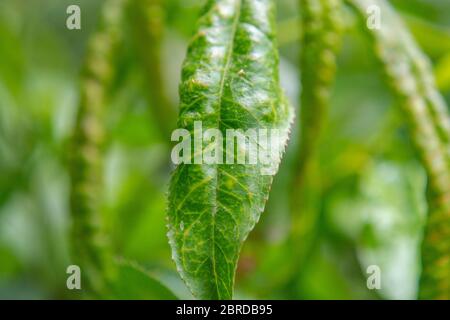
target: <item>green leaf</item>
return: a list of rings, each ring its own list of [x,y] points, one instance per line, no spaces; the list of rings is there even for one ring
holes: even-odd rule
[[[446,54],[440,59],[439,60],[436,65],[435,70],[436,83],[439,88],[444,91],[450,91],[450,54]]]
[[[191,43],[183,66],[180,93],[181,102],[179,120],[179,126],[194,134],[194,121],[202,121],[203,130],[212,128],[220,130],[225,140],[227,129],[279,129],[280,136],[271,146],[273,150],[282,150],[287,142],[290,124],[293,118],[293,110],[287,102],[279,86],[278,67],[279,59],[276,44],[274,2],[269,0],[216,0],[208,2],[199,21],[198,30]],[[194,295],[202,299],[232,299],[234,279],[240,249],[244,241],[257,222],[267,200],[272,179],[281,159],[281,152],[274,152],[271,163],[265,164],[260,161],[255,164],[180,164],[173,173],[170,186],[168,216],[169,239],[178,271]],[[255,145],[258,152],[264,152],[264,146],[259,143]],[[210,144],[203,140],[203,150]],[[229,154],[224,147],[224,159]]]
[[[128,262],[121,261],[118,266],[118,272],[117,277],[112,285],[112,299],[122,299],[120,300],[135,299],[142,300],[146,299],[151,300],[176,300],[177,298],[171,290],[167,288],[164,284],[156,279],[148,272],[137,264]]]
[[[414,36],[420,46],[433,58],[437,58],[449,51],[450,51],[450,30],[447,28],[413,16],[405,14],[402,14],[402,18],[407,24],[411,32]]]

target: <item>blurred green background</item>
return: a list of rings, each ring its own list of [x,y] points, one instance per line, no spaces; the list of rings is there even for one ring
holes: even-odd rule
[[[276,177],[265,212],[243,248],[236,278],[236,298],[300,299],[416,299],[420,264],[420,245],[426,211],[425,191],[426,177],[409,140],[403,117],[394,104],[369,45],[351,14],[347,12],[346,20],[347,30],[338,63],[338,73],[328,117],[319,147],[321,180],[320,204],[317,208],[318,227],[312,239],[312,252],[300,271],[290,272],[291,249],[285,245],[290,229],[290,216],[287,196],[294,153],[297,145],[294,133],[279,173]],[[96,31],[103,0],[0,0],[0,299],[22,298],[39,299],[68,298],[66,267],[72,263],[69,254],[69,231],[70,227],[68,159],[71,151],[68,147],[74,127],[79,98],[80,73],[89,37]],[[102,202],[116,257],[141,265],[157,280],[167,286],[180,298],[191,298],[176,272],[166,235],[165,216],[167,183],[172,169],[169,157],[171,145],[170,138],[161,132],[159,120],[155,119],[145,73],[130,35],[125,31],[115,67],[118,76],[111,91],[107,114],[107,135]],[[439,88],[449,104],[450,100],[450,2],[442,0],[391,0],[421,47],[432,59]],[[169,101],[168,106],[176,110],[178,101],[178,86],[182,61],[203,0],[164,0],[164,35],[161,48],[163,87]],[[297,0],[277,0],[282,84],[297,111],[300,90],[298,64],[300,30],[298,20]],[[382,290],[368,290],[366,284],[366,267],[373,264],[380,266],[382,273]],[[66,29],[66,9],[71,3],[81,6],[82,30]],[[165,298],[154,292],[142,292],[133,298]]]

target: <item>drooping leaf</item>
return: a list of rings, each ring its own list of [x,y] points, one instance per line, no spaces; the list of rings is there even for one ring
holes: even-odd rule
[[[281,152],[287,141],[293,112],[280,90],[278,72],[278,55],[276,46],[274,0],[213,0],[208,2],[200,19],[198,29],[190,44],[183,67],[180,94],[181,101],[178,127],[188,130],[193,138],[195,121],[201,121],[203,130],[218,129],[224,138],[223,149],[223,164],[180,164],[173,173],[169,191],[168,234],[175,262],[179,272],[194,295],[203,299],[232,299],[235,272],[240,249],[244,241],[257,222],[267,200],[272,179],[281,159]],[[270,162],[258,161],[254,164],[236,164],[226,164],[225,157],[238,155],[251,149],[244,148],[227,152],[225,145],[226,129],[275,129],[279,130],[279,139],[273,139],[271,145],[272,157]],[[264,153],[266,147],[258,141],[255,145],[259,154]],[[209,145],[219,143],[216,138],[215,142],[203,141],[203,151]],[[249,144],[251,139],[246,137]]]
[[[428,218],[422,250],[422,262],[423,268],[420,287],[420,297],[431,299],[448,299],[450,295],[450,178],[450,118],[447,105],[435,86],[429,60],[421,51],[395,12],[385,0],[348,0],[365,22],[368,17],[369,7],[374,5],[379,8],[382,21],[379,28],[366,28],[374,46],[375,53],[383,67],[391,88],[406,116],[412,138],[428,175]]]
[[[111,298],[125,300],[131,299],[136,300],[176,300],[177,298],[175,294],[153,275],[141,266],[133,262],[123,261],[119,261],[117,269],[117,274],[111,286]]]

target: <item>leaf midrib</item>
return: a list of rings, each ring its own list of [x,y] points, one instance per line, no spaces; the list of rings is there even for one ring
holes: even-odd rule
[[[224,92],[225,84],[230,67],[232,59],[233,52],[235,40],[235,37],[240,20],[241,12],[242,0],[236,0],[236,14],[232,24],[231,37],[230,44],[227,49],[227,53],[225,59],[225,66],[223,71],[219,89],[218,105],[217,128],[221,129],[221,115],[222,99]],[[212,259],[213,271],[216,289],[218,298],[221,299],[221,294],[218,285],[218,277],[216,269],[215,242],[215,217],[217,212],[218,194],[217,192],[218,188],[219,175],[219,171],[216,164],[215,171],[214,201],[212,216]]]

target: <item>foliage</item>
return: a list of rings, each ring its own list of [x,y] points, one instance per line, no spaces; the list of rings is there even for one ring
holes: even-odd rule
[[[249,129],[276,129],[281,130],[278,149],[284,149],[293,115],[291,108],[281,93],[278,81],[278,56],[275,39],[274,20],[274,3],[270,1],[239,0],[235,1],[210,1],[205,8],[197,31],[188,49],[188,55],[183,65],[180,93],[181,98],[179,127],[187,129],[194,137],[194,121],[202,121],[204,130],[212,128],[220,130],[225,138],[227,129],[239,129],[245,132]],[[172,176],[169,198],[169,236],[178,270],[196,297],[212,299],[232,299],[234,278],[240,247],[258,220],[267,199],[273,174],[265,174],[267,165],[260,162],[255,165],[231,164],[222,160],[220,165],[197,164],[193,151],[191,164],[180,164]],[[233,146],[232,150],[226,147],[223,155],[224,159],[230,156],[236,159],[241,151]],[[215,141],[203,141],[205,153],[212,145],[221,143],[216,136]],[[265,151],[260,141],[256,143],[258,154]],[[278,167],[279,155],[268,165]]]
[[[383,299],[448,298],[448,255],[449,251],[448,215],[450,64],[450,3],[438,0],[335,0],[127,0],[50,0],[28,1],[4,0],[0,2],[0,246],[0,298],[190,299],[194,298]],[[297,114],[282,162],[278,156],[274,164],[279,169],[275,177],[260,175],[259,167],[196,164],[174,167],[171,158],[170,134],[176,126],[193,132],[194,121],[201,119],[205,129],[250,128],[282,128],[281,146],[285,146],[293,111]],[[81,266],[83,291],[66,289],[66,268],[73,263]],[[66,29],[66,7],[76,4],[82,9],[82,30]],[[381,7],[381,30],[367,29],[367,5],[375,3]],[[370,290],[366,284],[370,264],[381,267],[381,290]],[[167,222],[172,246],[167,241]],[[178,125],[174,118],[179,104]]]
[[[435,88],[427,58],[423,55],[389,6],[384,0],[377,1],[353,0],[353,4],[365,18],[364,11],[370,4],[376,4],[380,8],[384,18],[384,24],[380,30],[372,29],[375,52],[382,63],[394,93],[398,97],[399,103],[406,115],[412,137],[428,175],[428,186],[429,202],[428,219],[422,252],[423,256],[423,268],[421,280],[421,297],[430,298],[450,299],[450,251],[446,243],[450,236],[450,229],[445,225],[450,213],[450,164],[449,160],[450,144],[450,118],[446,104]],[[396,29],[398,36],[394,37],[390,30]]]

